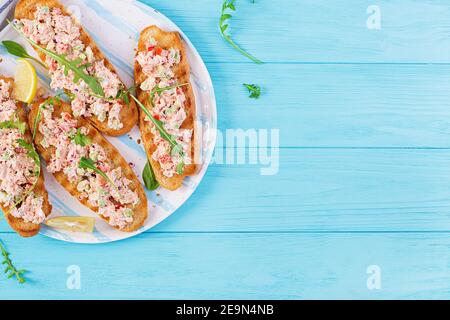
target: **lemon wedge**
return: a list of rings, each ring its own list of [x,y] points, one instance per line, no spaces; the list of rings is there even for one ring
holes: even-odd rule
[[[92,233],[94,230],[95,223],[95,219],[90,217],[70,217],[59,217],[50,219],[46,221],[46,225],[53,228],[60,229],[73,232],[77,232]]]
[[[38,80],[36,71],[33,65],[27,60],[23,59],[19,59],[18,64],[15,75],[15,79],[13,91],[14,98],[19,101],[27,103],[31,103],[36,95],[37,89]]]

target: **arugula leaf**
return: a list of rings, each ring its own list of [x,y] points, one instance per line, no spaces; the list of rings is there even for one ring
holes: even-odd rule
[[[5,40],[6,41],[2,41],[2,45],[4,46],[8,53],[17,57],[21,58],[30,59],[36,62],[42,66],[42,67],[46,68],[46,66],[43,62],[28,54],[26,50],[19,44],[13,41]]]
[[[39,51],[43,53],[52,59],[56,61],[62,66],[64,67],[64,75],[68,77],[69,71],[73,71],[74,77],[73,81],[77,84],[81,78],[90,88],[94,94],[104,97],[105,95],[104,91],[97,78],[89,75],[86,71],[86,69],[89,65],[87,64],[81,65],[83,59],[79,58],[72,60],[68,60],[66,55],[62,55],[55,53],[40,46],[35,42],[27,37],[12,23],[10,23],[14,29],[22,35],[25,39],[28,42]]]
[[[36,179],[34,183],[28,192],[25,193],[24,196],[19,199],[9,210],[10,213],[13,209],[14,209],[20,204],[22,203],[32,194],[36,187],[41,173],[41,163],[40,158],[33,145],[28,143],[24,140],[22,139],[17,140],[17,141],[19,145],[20,146],[28,151],[27,154],[34,161],[36,165],[36,171],[35,173]]]
[[[235,0],[224,0],[222,7],[221,16],[219,22],[220,32],[223,38],[234,48],[242,54],[258,64],[262,64],[263,62],[245,51],[241,48],[232,40],[230,35],[226,32],[229,27],[228,21],[232,18],[232,15],[225,12],[230,11],[236,11]]]
[[[156,179],[153,169],[150,164],[148,160],[147,163],[143,171],[143,178],[145,186],[148,190],[153,191],[157,189],[160,185],[158,181]]]
[[[178,84],[166,87],[160,88],[156,88],[151,91],[150,96],[151,101],[150,101],[153,106],[153,100],[156,94],[160,94],[163,92],[174,89],[180,87],[186,86],[190,84],[188,83],[184,83],[182,84]]]
[[[89,169],[95,172],[101,176],[106,180],[113,186],[115,187],[115,186],[112,180],[108,177],[106,173],[97,168],[93,160],[89,158],[83,157],[82,157],[79,164],[79,168],[84,169]]]
[[[91,140],[90,138],[82,133],[80,128],[78,128],[76,132],[76,133],[71,140],[76,144],[81,146],[84,147],[90,145],[92,141]]]
[[[14,121],[8,120],[10,121],[7,121],[0,123],[0,129],[17,129],[23,134],[25,133],[26,129],[26,124],[22,122],[18,121]]]
[[[27,150],[27,154],[36,164],[36,165],[40,167],[40,158],[33,145],[28,143],[23,139],[18,139],[17,141],[20,147],[21,147]]]
[[[164,129],[163,123],[159,120],[155,119],[147,108],[133,95],[131,95],[132,99],[134,99],[138,105],[147,116],[153,123],[159,132],[162,138],[169,142],[169,145],[170,143],[172,149],[176,147],[178,144],[175,138]]]
[[[252,84],[244,84],[246,83],[242,84],[247,88],[250,94],[250,98],[258,99],[260,97],[261,93],[261,89],[258,85]]]
[[[4,272],[7,276],[8,279],[10,279],[14,276],[18,283],[22,284],[26,282],[26,280],[23,276],[27,271],[23,269],[22,270],[18,270],[14,265],[11,259],[10,260],[10,255],[7,251],[6,249],[0,241],[0,248],[1,254],[3,257],[2,265],[6,265]]]

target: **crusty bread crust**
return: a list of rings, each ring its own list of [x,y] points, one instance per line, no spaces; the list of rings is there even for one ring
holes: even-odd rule
[[[17,233],[23,237],[30,237],[34,236],[38,234],[40,230],[40,225],[27,222],[20,218],[16,218],[9,213],[12,207],[6,207],[0,203],[0,207],[4,213],[5,217],[12,229],[14,229]],[[41,167],[41,173],[38,180],[33,193],[37,196],[42,196],[44,201],[43,202],[43,211],[47,218],[51,213],[52,207],[48,199],[48,194],[45,187],[44,180],[44,175]],[[27,124],[27,116],[25,111],[19,102],[17,105],[17,114],[19,121]],[[32,143],[32,138],[31,133],[27,125],[27,127],[24,140],[28,143]],[[0,80],[3,80],[12,84],[14,80],[13,79],[0,76]]]
[[[157,46],[166,49],[174,48],[179,50],[181,55],[180,64],[173,68],[174,73],[179,83],[190,83],[190,67],[188,62],[184,45],[178,32],[166,32],[155,26],[149,26],[141,32],[139,41],[137,51],[146,51],[145,43],[152,37],[156,40]],[[153,136],[151,132],[151,127],[145,120],[146,116],[140,109],[140,129],[144,146],[146,151],[151,165],[155,173],[155,177],[162,187],[173,191],[180,188],[186,176],[190,176],[195,174],[197,170],[196,165],[192,164],[185,167],[185,172],[181,175],[176,175],[171,178],[164,176],[159,163],[153,160],[152,156],[157,147],[153,142]],[[187,117],[181,128],[194,130],[193,133],[191,147],[191,156],[195,164],[197,160],[196,153],[195,119],[196,115],[195,99],[191,84],[182,88],[186,97],[186,101],[184,106]],[[152,106],[150,102],[150,93],[142,90],[138,87],[137,91],[138,97],[141,103],[150,110]],[[135,62],[135,81],[138,85],[147,79],[139,63]]]
[[[133,211],[133,223],[127,227],[123,229],[116,228],[118,231],[131,232],[135,231],[143,225],[148,215],[147,199],[144,190],[137,177],[125,159],[120,155],[119,151],[102,136],[99,131],[86,120],[82,118],[78,118],[78,127],[85,127],[90,131],[87,135],[93,142],[103,147],[108,157],[116,167],[121,167],[123,173],[126,178],[132,181],[130,188],[137,192],[140,202],[133,208],[129,206]],[[73,196],[78,199],[81,203],[98,214],[98,208],[90,205],[87,199],[81,199],[77,186],[69,181],[63,172],[58,172],[53,174],[58,182]],[[55,147],[43,148],[41,144],[44,137],[40,131],[36,130],[35,144],[40,154],[48,164],[52,155],[55,151]],[[30,128],[34,129],[35,120],[38,115],[40,105],[46,101],[41,99],[32,105],[29,115],[29,122]],[[57,118],[64,112],[72,115],[71,106],[63,101],[55,106],[53,114]],[[102,215],[98,215],[104,220],[108,222]]]
[[[15,10],[15,19],[28,19],[33,20],[37,5],[38,6],[47,6],[50,8],[59,8],[65,16],[66,15],[71,16],[73,20],[75,20],[80,28],[80,38],[85,45],[91,47],[95,57],[101,60],[102,58],[105,62],[105,66],[114,73],[118,75],[116,70],[89,35],[84,29],[74,16],[72,16],[58,0],[19,0]],[[110,136],[118,136],[123,135],[130,131],[138,121],[138,112],[135,102],[130,99],[130,103],[128,106],[125,102],[120,101],[122,107],[120,115],[121,122],[123,123],[123,129],[115,130],[108,127],[107,121],[101,122],[94,116],[87,118],[100,132]],[[37,51],[41,60],[45,62],[45,55],[39,51]]]

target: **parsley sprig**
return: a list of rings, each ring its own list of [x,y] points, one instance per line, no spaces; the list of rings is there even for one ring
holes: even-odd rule
[[[221,16],[219,22],[220,31],[223,38],[234,48],[242,54],[258,64],[262,64],[263,62],[250,54],[241,48],[232,40],[230,35],[226,32],[229,27],[229,21],[233,16],[228,12],[232,11],[236,11],[235,0],[224,0],[222,7]]]
[[[258,85],[252,84],[248,84],[244,83],[243,86],[245,86],[248,90],[250,94],[249,98],[257,99],[260,97],[261,93],[261,89]]]
[[[80,128],[78,128],[76,132],[72,138],[71,139],[74,143],[82,147],[84,147],[89,146],[92,142],[90,138],[82,133]]]
[[[27,272],[26,270],[22,269],[18,270],[15,266],[10,258],[10,254],[9,253],[0,241],[0,248],[1,254],[3,258],[2,265],[6,266],[5,267],[4,273],[6,274],[8,279],[10,279],[13,277],[21,284],[25,283],[27,281],[26,280],[23,275]]]

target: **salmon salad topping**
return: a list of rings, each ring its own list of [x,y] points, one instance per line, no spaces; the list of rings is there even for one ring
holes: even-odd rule
[[[91,206],[98,208],[98,213],[107,219],[109,225],[123,229],[133,222],[133,209],[140,201],[137,192],[132,190],[133,186],[132,181],[127,178],[120,167],[115,167],[113,163],[102,146],[92,142],[88,137],[89,129],[85,127],[79,127],[77,120],[67,113],[63,113],[58,117],[53,117],[54,105],[42,104],[40,107],[42,120],[39,125],[39,131],[44,136],[40,143],[43,148],[53,147],[54,151],[47,168],[50,173],[62,172],[66,176],[70,183],[74,184],[80,194],[80,200],[87,200]],[[86,169],[80,166],[82,159],[89,159],[98,170]],[[105,173],[107,179],[98,172]]]
[[[0,80],[0,122],[1,127],[0,132],[0,202],[5,207],[11,208],[10,213],[14,217],[23,219],[24,221],[38,224],[42,223],[46,217],[43,211],[43,197],[37,196],[33,193],[33,189],[39,177],[39,171],[37,170],[35,161],[28,155],[28,151],[20,142],[25,140],[25,129],[26,125],[18,120],[16,112],[17,110],[16,103],[10,96],[11,88],[8,82]]]
[[[160,132],[147,116],[146,122],[151,126],[151,130],[153,137],[153,142],[156,146],[156,151],[152,154],[152,159],[158,162],[164,175],[169,178],[183,173],[184,166],[191,164],[190,147],[192,139],[193,130],[180,128],[187,117],[185,107],[186,97],[182,87],[177,87],[178,83],[173,71],[173,68],[180,63],[180,51],[172,48],[168,50],[158,47],[155,39],[151,38],[146,44],[147,50],[138,52],[136,57],[136,61],[140,66],[147,79],[140,85],[140,89],[146,92],[154,93],[154,97],[152,102],[153,107],[150,111],[155,119],[161,121],[166,131],[175,138],[177,143],[181,148],[181,152],[173,152],[170,144],[167,140],[162,138]]]
[[[122,108],[121,100],[117,98],[124,86],[117,75],[105,66],[105,60],[96,58],[92,47],[85,44],[82,39],[80,26],[76,23],[72,17],[63,14],[59,8],[51,8],[44,6],[38,6],[36,10],[34,20],[24,19],[14,21],[17,28],[22,31],[25,36],[39,45],[50,51],[64,56],[68,61],[79,61],[79,66],[86,66],[85,72],[97,79],[103,90],[105,99],[94,94],[82,78],[75,82],[76,78],[72,70],[66,72],[65,67],[50,57],[46,57],[46,61],[51,77],[51,88],[56,90],[62,89],[71,93],[73,114],[77,117],[83,116],[88,117],[94,116],[101,122],[107,122],[108,127],[114,130],[121,130],[123,126],[120,115]]]

